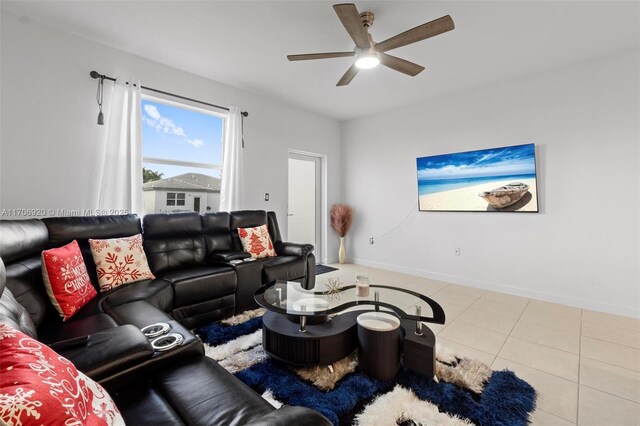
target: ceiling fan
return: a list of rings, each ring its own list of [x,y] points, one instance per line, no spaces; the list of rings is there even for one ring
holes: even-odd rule
[[[343,25],[355,43],[355,51],[288,55],[287,58],[292,61],[347,57],[354,57],[355,61],[338,82],[336,86],[343,86],[350,83],[360,69],[372,68],[380,64],[413,77],[422,71],[425,67],[385,53],[390,50],[414,43],[453,30],[454,24],[452,18],[448,15],[416,27],[392,37],[379,43],[375,43],[368,31],[374,20],[374,14],[370,12],[359,13],[355,5],[351,3],[333,5],[333,7]]]

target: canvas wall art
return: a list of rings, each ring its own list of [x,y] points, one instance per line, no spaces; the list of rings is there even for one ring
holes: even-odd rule
[[[417,158],[417,169],[419,200],[419,211],[517,212],[538,212],[535,148],[534,144],[520,145]]]

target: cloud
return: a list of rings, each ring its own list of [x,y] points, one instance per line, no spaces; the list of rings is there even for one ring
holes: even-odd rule
[[[154,120],[157,120],[161,118],[161,115],[155,106],[148,104],[144,105],[144,110],[149,117]]]
[[[172,120],[166,117],[163,117],[155,106],[147,104],[144,107],[144,113],[142,117],[143,121],[158,132],[166,134],[171,134],[182,138],[195,147],[198,148],[205,143],[200,139],[189,140],[183,128],[179,126]]]
[[[499,156],[502,153],[498,152],[494,152],[496,153],[491,153],[485,154],[480,158],[473,163],[473,165],[475,165],[492,159]]]

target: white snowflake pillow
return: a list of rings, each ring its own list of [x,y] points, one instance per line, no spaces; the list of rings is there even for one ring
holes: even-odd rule
[[[112,398],[102,386],[78,371],[71,362],[40,342],[4,324],[0,324],[0,424],[17,425],[38,425],[42,424],[71,425],[124,425],[124,421]]]
[[[147,259],[143,249],[142,238],[141,233],[133,236],[120,238],[108,239],[88,239],[92,254],[96,267],[98,279],[101,292],[106,292],[123,285],[128,284],[142,280],[155,278],[149,267]]]

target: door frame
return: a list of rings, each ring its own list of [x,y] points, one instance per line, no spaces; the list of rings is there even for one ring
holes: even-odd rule
[[[327,155],[298,150],[289,149],[287,161],[293,159],[308,161],[312,161],[316,163],[316,218],[320,218],[316,222],[316,248],[315,246],[316,263],[327,263],[327,234],[328,218],[325,213],[327,210],[327,177],[326,169],[327,167]],[[287,215],[289,210],[288,204],[289,202],[288,188],[287,190]],[[287,236],[288,234],[288,215],[287,217]]]

